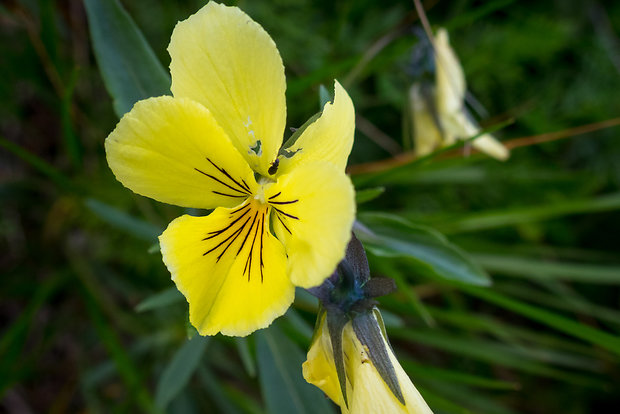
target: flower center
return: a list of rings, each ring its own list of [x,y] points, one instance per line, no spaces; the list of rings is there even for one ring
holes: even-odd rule
[[[264,177],[258,178],[258,189],[254,195],[253,199],[258,201],[262,205],[269,203],[265,195],[265,191],[274,184],[274,180]]]

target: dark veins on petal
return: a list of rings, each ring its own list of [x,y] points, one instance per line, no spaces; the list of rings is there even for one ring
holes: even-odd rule
[[[212,253],[217,254],[216,264],[237,240],[242,240],[234,255],[235,259],[241,254],[246,244],[250,245],[242,275],[246,275],[249,283],[253,271],[256,271],[256,265],[253,267],[254,248],[258,249],[259,262],[257,266],[260,274],[262,284],[264,277],[264,262],[263,255],[265,231],[264,227],[265,223],[266,209],[259,210],[251,208],[251,202],[247,202],[246,204],[231,211],[229,214],[231,221],[227,225],[220,229],[208,233],[202,240],[203,241],[216,244],[203,253],[203,257]]]
[[[282,194],[279,192],[274,195],[270,197],[267,202],[270,205],[274,212],[275,216],[289,234],[293,234],[285,222],[288,218],[296,220],[299,220],[299,218],[284,211],[280,208],[279,208],[274,205],[288,205],[296,203],[300,200],[297,199],[285,201],[279,200],[275,200]]]
[[[224,196],[236,198],[244,198],[251,195],[251,191],[247,183],[243,179],[239,180],[234,179],[224,168],[220,167],[207,157],[206,159],[220,174],[220,178],[194,167],[194,170],[219,183],[228,188],[232,193],[232,194],[227,191],[226,193],[218,191],[212,191],[213,193]]]

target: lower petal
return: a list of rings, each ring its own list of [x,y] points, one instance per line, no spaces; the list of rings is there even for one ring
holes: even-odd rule
[[[243,336],[269,325],[274,319],[283,314],[293,301],[294,287],[286,274],[286,256],[282,244],[268,232],[267,209],[253,201],[248,201],[236,209],[218,208],[207,217],[196,217],[185,215],[174,220],[159,238],[163,259],[170,272],[174,281],[189,303],[190,321],[202,335],[214,335],[220,332],[226,335]]]
[[[481,131],[472,120],[468,118],[464,112],[461,111],[445,117],[446,131],[461,139],[466,139],[475,136]],[[508,149],[499,141],[489,134],[483,134],[471,142],[471,145],[478,150],[499,160],[504,160],[508,159],[510,154]],[[445,146],[453,143],[445,142]]]

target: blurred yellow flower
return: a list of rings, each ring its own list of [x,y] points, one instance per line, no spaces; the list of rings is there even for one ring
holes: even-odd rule
[[[421,157],[428,154],[443,146],[453,145],[457,139],[468,139],[479,133],[480,129],[469,116],[464,106],[466,87],[465,77],[459,61],[450,45],[447,31],[443,28],[438,30],[434,40],[435,78],[435,85],[429,87],[419,82],[414,83],[409,90],[409,100],[413,127],[412,131],[416,154]],[[490,134],[483,134],[472,141],[473,147],[486,154],[500,160],[506,160],[509,156],[509,151]]]
[[[121,120],[105,142],[108,162],[117,179],[132,191],[165,203],[189,207],[216,210],[204,217],[185,215],[174,220],[159,238],[163,260],[178,288],[189,302],[190,321],[202,335],[224,334],[242,336],[267,326],[291,305],[295,285],[307,288],[318,285],[331,274],[344,255],[355,213],[354,189],[344,170],[352,144],[354,131],[354,107],[346,91],[336,81],[334,102],[326,104],[320,117],[304,130],[284,155],[280,154],[286,115],[284,66],[274,42],[262,27],[237,8],[210,2],[195,14],[175,27],[168,50],[171,56],[172,96],[162,96],[139,101]]]
[[[360,341],[355,333],[351,320],[346,324],[342,332],[342,347],[346,377],[347,398],[348,404],[345,403],[341,390],[334,359],[334,354],[327,324],[324,316],[315,334],[314,339],[303,366],[303,375],[306,381],[318,387],[331,399],[339,405],[343,414],[396,414],[400,413],[419,414],[433,414],[428,406],[398,362],[386,339],[382,334],[383,342],[396,375],[405,404],[403,405],[390,389],[373,364],[369,355],[369,351]],[[377,316],[372,316],[375,321]]]

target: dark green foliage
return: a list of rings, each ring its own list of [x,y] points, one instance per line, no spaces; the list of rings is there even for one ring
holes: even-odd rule
[[[115,180],[106,163],[102,143],[119,118],[138,98],[169,93],[167,44],[174,24],[195,12],[204,2],[123,1],[96,1],[10,0],[0,6],[0,243],[0,411],[65,412],[165,412],[267,413],[290,408],[286,403],[330,405],[320,392],[303,382],[300,364],[308,346],[317,303],[298,293],[295,307],[271,329],[241,340],[221,337],[187,340],[187,303],[175,292],[156,245],[158,232],[185,210],[134,195]],[[516,148],[506,164],[458,150],[382,172],[356,167],[360,221],[374,233],[366,241],[372,275],[393,277],[400,290],[379,299],[388,335],[397,357],[436,413],[603,413],[620,405],[620,309],[620,239],[620,127],[615,126],[552,142]],[[427,2],[430,24],[447,27],[466,74],[469,88],[482,106],[480,122],[504,141],[598,123],[620,116],[620,2],[459,1]],[[268,31],[280,49],[287,71],[288,127],[301,127],[328,98],[335,77],[349,90],[360,118],[350,165],[382,160],[404,144],[402,118],[406,104],[416,17],[411,1],[338,1],[282,0],[265,2],[235,1]],[[269,387],[289,381],[290,391]],[[279,372],[272,360],[282,357]]]

